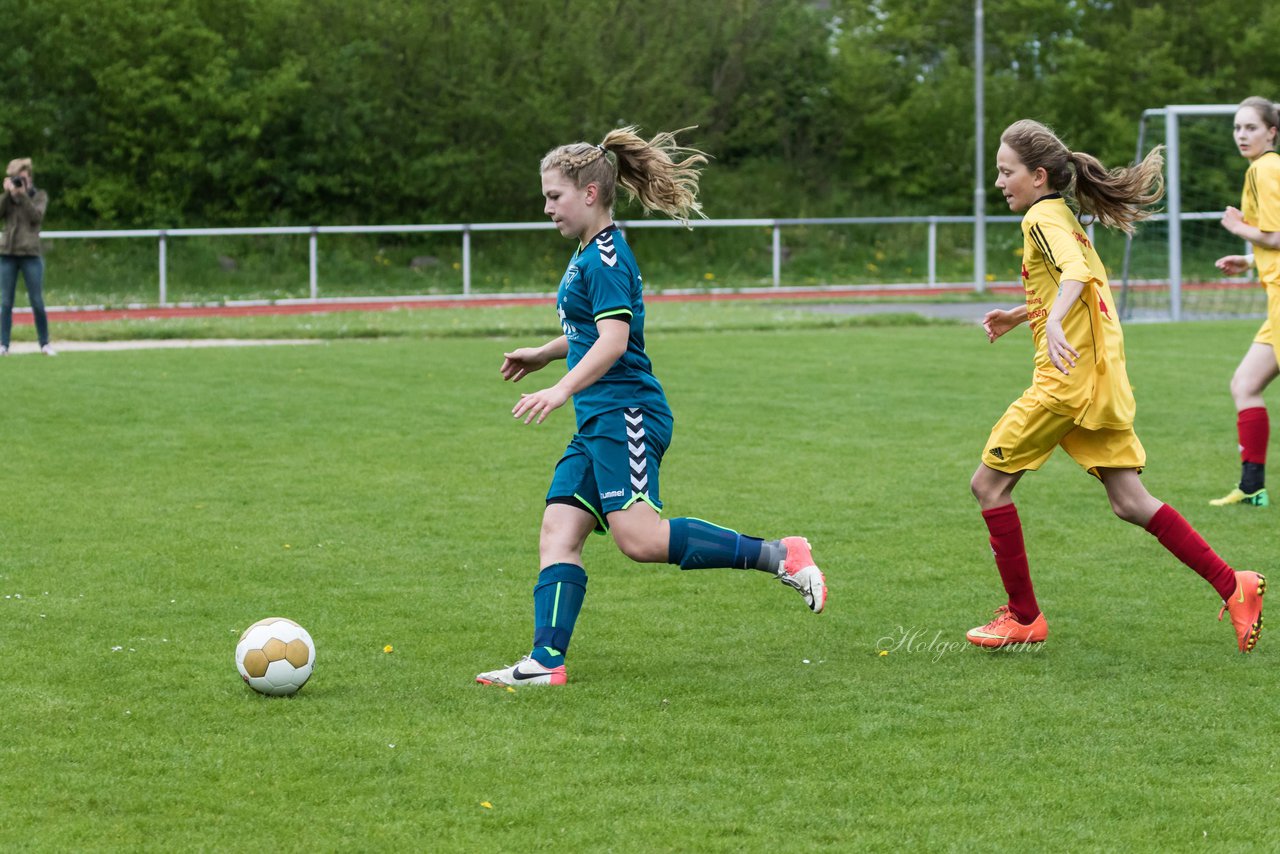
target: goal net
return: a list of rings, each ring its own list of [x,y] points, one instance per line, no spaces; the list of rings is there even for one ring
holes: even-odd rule
[[[1130,319],[1169,320],[1260,317],[1266,313],[1266,296],[1252,272],[1238,277],[1226,277],[1213,266],[1218,257],[1252,251],[1219,224],[1225,206],[1238,206],[1247,164],[1232,142],[1232,119],[1239,105],[1171,105],[1143,112],[1139,125],[1137,156],[1140,160],[1154,145],[1166,144],[1166,197],[1163,212],[1137,224],[1136,233],[1126,241],[1119,300],[1121,316]]]

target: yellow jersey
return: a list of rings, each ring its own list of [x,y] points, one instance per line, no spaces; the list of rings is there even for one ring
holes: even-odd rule
[[[1247,170],[1240,208],[1245,222],[1265,232],[1280,232],[1280,155],[1273,151],[1265,153],[1252,162]],[[1280,287],[1280,251],[1255,244],[1253,250],[1260,281],[1267,287]]]
[[[1090,240],[1060,193],[1042,197],[1029,208],[1021,224],[1024,237],[1022,276],[1026,297],[1027,317],[1033,333],[1035,356],[1032,386],[1026,391],[1053,413],[1068,416],[1085,429],[1122,429],[1132,426],[1136,407],[1126,371],[1123,336],[1104,266]],[[1081,281],[1085,286],[1075,304],[1067,311],[1062,324],[1067,341],[1078,353],[1077,364],[1065,375],[1053,366],[1048,354],[1044,323],[1060,293],[1060,283],[1065,280]]]

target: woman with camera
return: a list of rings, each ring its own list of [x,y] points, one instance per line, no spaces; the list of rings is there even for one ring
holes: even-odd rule
[[[43,297],[44,262],[41,254],[40,230],[47,205],[47,193],[35,187],[32,178],[32,162],[30,158],[14,159],[8,165],[0,199],[0,217],[3,221],[3,232],[0,236],[0,356],[8,355],[17,278],[19,271],[23,275],[36,326],[41,353],[50,356],[57,355],[49,343],[48,323]]]

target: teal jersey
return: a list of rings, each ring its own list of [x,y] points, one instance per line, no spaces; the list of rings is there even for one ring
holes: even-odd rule
[[[559,285],[557,300],[558,313],[568,344],[567,365],[570,370],[581,360],[599,337],[597,323],[604,319],[627,321],[630,328],[627,349],[609,370],[594,383],[573,396],[577,424],[579,429],[592,418],[603,413],[634,407],[653,413],[671,415],[663,388],[654,375],[651,362],[644,349],[644,312],[642,279],[634,257],[623,235],[616,225],[611,224],[589,241],[572,257]]]

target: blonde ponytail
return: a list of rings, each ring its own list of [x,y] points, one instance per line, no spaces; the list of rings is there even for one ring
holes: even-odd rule
[[[610,131],[598,145],[583,142],[560,146],[547,153],[541,161],[540,171],[557,169],[579,189],[594,181],[599,189],[601,202],[611,209],[615,204],[618,183],[647,210],[660,212],[684,222],[695,216],[704,217],[698,198],[700,167],[708,162],[708,156],[699,150],[678,145],[675,135],[691,128],[660,133],[648,142],[638,135],[638,128],[633,126]]]

